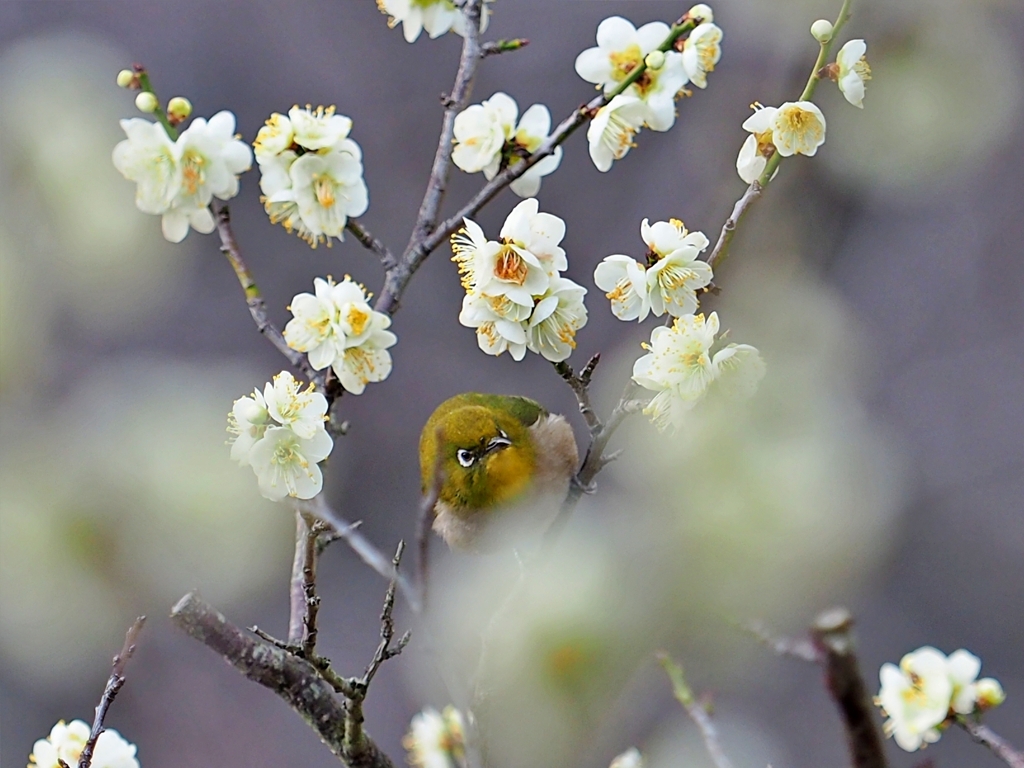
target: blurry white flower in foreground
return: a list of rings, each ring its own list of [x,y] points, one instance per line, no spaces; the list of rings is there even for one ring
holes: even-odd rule
[[[941,734],[937,727],[945,721],[950,708],[953,686],[948,673],[946,656],[936,649],[926,646],[903,656],[898,667],[890,662],[880,668],[881,687],[876,701],[888,718],[884,726],[887,735],[891,735],[899,746],[906,751],[915,751],[924,744],[937,741]]]
[[[619,94],[597,112],[589,125],[587,133],[590,157],[599,171],[606,172],[611,168],[612,162],[623,158],[634,144],[633,138],[645,123],[647,116],[647,108],[644,102],[633,96]]]
[[[116,145],[112,155],[113,164],[126,179],[137,183],[136,205],[142,212],[160,215],[167,211],[178,192],[181,182],[181,172],[175,147],[162,125],[139,118],[132,118],[119,121],[127,137]]]
[[[554,362],[566,359],[575,345],[575,333],[586,323],[587,313],[582,299],[587,290],[559,274],[567,265],[564,251],[559,245],[565,233],[565,224],[559,217],[539,211],[536,199],[530,198],[519,203],[508,216],[501,230],[501,241],[490,241],[476,222],[466,219],[464,228],[451,237],[453,261],[457,262],[466,294],[459,317],[460,324],[477,330],[478,347],[487,354],[499,355],[506,351],[516,360],[522,360],[527,348]]]
[[[615,757],[610,764],[609,768],[644,768],[644,761],[638,749],[633,747]]]
[[[327,401],[323,395],[313,391],[312,383],[305,391],[289,372],[283,371],[264,387],[262,399],[256,391],[253,398],[244,397],[237,400],[229,417],[228,431],[236,435],[232,443],[231,457],[243,465],[250,465],[257,476],[261,494],[272,500],[278,501],[288,496],[307,500],[321,491],[323,481],[322,474],[317,464],[329,455],[333,447],[333,441],[324,428]]]
[[[838,67],[837,82],[839,88],[848,102],[862,109],[866,82],[871,79],[871,71],[865,55],[867,46],[863,39],[855,39],[847,42],[840,50],[837,56],[836,63]]]
[[[781,156],[786,157],[798,154],[813,156],[825,140],[826,121],[818,107],[809,101],[785,102],[773,113],[771,126],[774,145]]]
[[[399,23],[403,23],[403,33],[407,42],[411,43],[416,41],[421,31],[425,30],[430,38],[436,38],[450,30],[460,35],[465,35],[464,20],[461,12],[451,0],[377,0],[377,5],[381,12],[389,16],[388,26],[393,28]],[[486,31],[489,14],[488,3],[493,0],[481,0],[480,32]]]
[[[361,149],[348,135],[352,126],[351,118],[335,114],[335,106],[313,108],[308,105],[304,109],[294,105],[286,116],[274,112],[260,130],[254,142],[255,155],[261,171],[260,185],[265,209],[272,223],[281,223],[289,233],[294,231],[314,249],[321,241],[331,246],[333,238],[342,239],[347,220],[362,215],[369,206],[368,191],[364,180]]]
[[[410,724],[410,730],[403,739],[403,746],[407,750],[409,763],[420,768],[461,768],[466,765],[464,728],[461,713],[452,706],[448,706],[441,712],[428,707],[413,717]]]
[[[709,23],[714,21],[713,11],[709,5],[704,3],[698,3],[690,8],[686,15],[691,18],[701,20],[699,21]]]
[[[317,371],[331,366],[344,388],[354,394],[362,394],[367,383],[383,381],[392,371],[392,360],[387,350],[397,342],[397,338],[389,329],[392,319],[387,315],[371,308],[365,288],[346,275],[342,282],[337,284],[331,279],[314,278],[314,294],[304,293],[295,296],[289,307],[294,317],[285,326],[284,337],[291,348],[308,354],[311,366]]]
[[[605,18],[598,26],[596,38],[598,45],[579,53],[575,63],[576,72],[586,81],[597,84],[607,96],[618,87],[635,68],[644,62],[647,55],[657,50],[669,36],[670,28],[663,22],[657,21],[646,24],[638,29],[629,21],[619,16]],[[668,131],[675,122],[675,97],[688,81],[683,54],[670,49],[664,56],[662,66],[656,69],[648,67],[622,94],[638,98],[647,109],[643,120],[653,130]]]
[[[703,314],[677,317],[671,327],[661,326],[653,330],[650,344],[643,344],[649,352],[636,361],[633,368],[633,380],[641,386],[658,393],[643,410],[660,429],[680,425],[686,414],[707,392],[712,383],[720,378],[726,383],[731,394],[751,394],[764,373],[764,364],[756,349],[747,345],[730,345],[711,356],[709,351],[714,343],[719,326],[718,314],[713,311],[706,321]]]
[[[685,41],[681,59],[690,82],[702,89],[707,87],[707,74],[713,71],[721,56],[721,48],[720,44],[723,36],[722,30],[708,19],[693,30]]]
[[[29,759],[29,768],[60,768],[60,761],[74,768],[77,764],[90,733],[90,727],[83,720],[76,720],[66,725],[63,720],[54,725],[46,739],[36,741]],[[95,768],[139,768],[139,763],[135,756],[137,747],[124,740],[116,730],[107,728],[99,736],[96,743],[91,764]]]

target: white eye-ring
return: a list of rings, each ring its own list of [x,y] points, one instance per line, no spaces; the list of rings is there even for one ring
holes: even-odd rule
[[[460,465],[467,468],[471,466],[475,463],[476,459],[475,455],[471,451],[464,449],[459,449],[456,455]]]

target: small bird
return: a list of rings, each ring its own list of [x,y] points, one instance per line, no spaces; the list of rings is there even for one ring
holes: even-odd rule
[[[428,495],[439,481],[433,528],[452,549],[483,551],[494,549],[501,544],[501,534],[495,535],[495,523],[500,521],[531,530],[542,528],[555,517],[578,465],[578,451],[571,426],[563,416],[547,412],[539,403],[524,397],[463,392],[440,404],[425,423],[420,440],[420,458],[423,492]]]

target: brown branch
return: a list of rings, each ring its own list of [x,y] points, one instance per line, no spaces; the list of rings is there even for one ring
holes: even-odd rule
[[[242,256],[231,226],[229,207],[225,204],[215,208],[216,227],[222,243],[221,250],[230,263],[243,290],[250,313],[260,333],[272,343],[289,361],[298,370],[321,391],[325,391],[325,376],[311,367],[305,355],[289,347],[281,332],[268,317],[265,302],[257,285]]]
[[[323,521],[330,528],[325,535],[329,538],[334,537],[345,541],[360,558],[375,571],[388,580],[396,580],[398,589],[414,609],[418,610],[419,601],[417,591],[404,575],[396,571],[391,558],[385,555],[364,536],[358,530],[360,522],[350,523],[328,505],[321,494],[311,500],[302,500],[292,499],[291,504],[293,508]]]
[[[764,188],[756,179],[736,202],[730,215],[724,223],[718,239],[714,247],[706,259],[707,263],[713,268],[726,258],[737,227],[747,211],[761,195]]]
[[[104,723],[108,709],[125,682],[124,669],[135,650],[137,638],[145,622],[145,616],[140,616],[133,623],[126,632],[125,639],[121,650],[113,659],[111,674],[106,684],[99,703],[95,710],[95,714],[89,737],[84,745],[77,764],[77,768],[90,768],[96,744],[99,738],[105,729]]]
[[[701,733],[706,749],[717,768],[732,768],[732,765],[721,746],[717,731],[705,706],[696,700],[685,679],[682,668],[664,652],[659,652],[656,656],[668,675],[672,686],[674,695],[697,726]]]
[[[322,677],[312,664],[287,650],[249,636],[194,593],[188,593],[173,607],[171,620],[188,634],[212,649],[249,679],[269,689],[283,699],[304,719],[339,760],[351,768],[394,768],[394,764],[379,748],[362,728],[353,729],[345,706],[335,698],[333,689]]]
[[[854,650],[853,617],[845,608],[833,608],[822,613],[815,619],[810,628],[812,640],[821,654],[827,688],[841,713],[846,731],[847,743],[854,768],[887,768],[881,735],[876,722],[877,715],[859,668]]]
[[[986,746],[998,757],[1012,768],[1024,768],[1024,753],[1015,749],[1007,741],[979,722],[962,718],[957,718],[956,723],[967,732],[975,742]]]
[[[392,269],[397,263],[397,261],[386,245],[370,233],[355,219],[348,219],[346,223],[345,228],[354,235],[357,240],[366,248],[374,252],[380,259],[383,266],[386,270]]]

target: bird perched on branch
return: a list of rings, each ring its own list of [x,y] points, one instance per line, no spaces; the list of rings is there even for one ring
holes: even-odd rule
[[[420,437],[420,460],[424,495],[437,491],[433,529],[454,549],[482,551],[497,548],[504,534],[495,530],[498,522],[533,531],[541,529],[554,518],[578,466],[578,452],[572,429],[563,416],[549,413],[538,403],[525,397],[472,393],[461,394],[444,401],[429,418]]]

